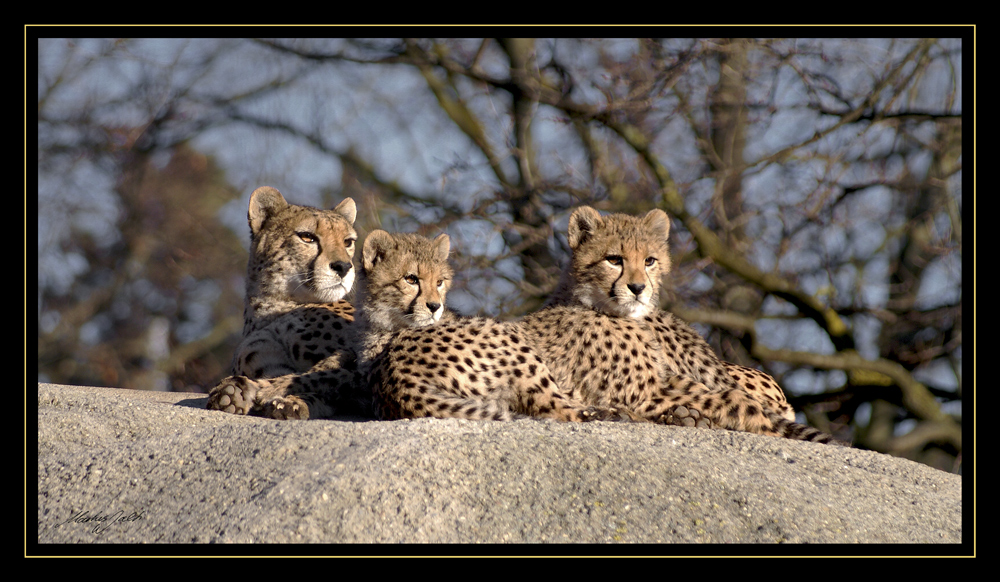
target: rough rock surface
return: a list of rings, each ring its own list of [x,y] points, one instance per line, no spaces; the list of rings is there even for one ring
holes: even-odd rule
[[[389,422],[350,420],[275,421],[204,410],[205,395],[38,384],[38,552],[51,543],[266,543],[270,542],[385,543],[531,543],[535,542],[614,543],[716,542],[757,543],[960,543],[962,539],[962,477],[902,459],[872,452],[726,431],[615,423],[564,424],[541,420],[502,422],[427,419]],[[323,553],[355,554],[362,547],[344,546]],[[646,548],[642,553],[671,552],[666,546]],[[376,553],[416,553],[385,548]],[[502,546],[483,553],[507,553]]]

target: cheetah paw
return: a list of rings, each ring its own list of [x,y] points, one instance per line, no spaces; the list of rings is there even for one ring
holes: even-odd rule
[[[304,420],[309,418],[309,409],[305,402],[298,398],[294,397],[276,397],[271,400],[263,404],[261,408],[261,417],[283,420]]]
[[[211,390],[206,408],[210,410],[219,410],[233,414],[246,415],[252,411],[257,391],[257,385],[251,380],[242,376],[232,376],[226,378]]]
[[[614,422],[633,422],[641,420],[626,409],[588,407],[581,412],[583,421],[587,422],[596,420]]]
[[[694,408],[689,408],[682,405],[678,405],[668,411],[658,419],[658,423],[686,427],[709,428],[713,428],[713,424],[711,420],[703,415],[700,411]]]

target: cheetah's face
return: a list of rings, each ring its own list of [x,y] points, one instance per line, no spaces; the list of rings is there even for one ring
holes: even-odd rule
[[[569,240],[572,251],[572,298],[581,304],[612,316],[634,318],[641,318],[657,309],[661,277],[669,271],[670,263],[667,241],[669,230],[669,222],[665,213],[659,210],[652,210],[641,218],[618,214],[601,217],[593,208],[583,207],[573,213],[569,225]]]
[[[353,229],[347,229],[336,221],[306,221],[297,225],[294,234],[284,242],[289,252],[291,266],[286,283],[289,296],[301,303],[331,303],[341,299],[353,289],[356,274],[352,262],[357,234]]]
[[[365,271],[366,299],[363,307],[369,311],[371,319],[379,325],[393,329],[428,326],[437,323],[445,312],[445,298],[451,283],[452,271],[447,261],[450,245],[449,237],[443,234],[432,240],[413,234],[391,234],[377,229],[367,236],[361,258]]]
[[[353,227],[357,205],[348,197],[332,210],[322,210],[309,207],[288,204],[277,190],[267,187],[257,188],[251,197],[248,218],[252,232],[251,267],[259,273],[262,285],[271,294],[300,303],[332,303],[340,300],[352,290],[355,279],[355,270],[352,262],[357,234]]]

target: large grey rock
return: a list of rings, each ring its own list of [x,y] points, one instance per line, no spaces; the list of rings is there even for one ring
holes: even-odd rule
[[[961,543],[961,477],[906,460],[871,452],[725,431],[614,423],[567,424],[527,419],[510,423],[432,419],[388,422],[343,420],[277,421],[204,410],[204,395],[38,384],[38,543],[265,542],[794,542]]]

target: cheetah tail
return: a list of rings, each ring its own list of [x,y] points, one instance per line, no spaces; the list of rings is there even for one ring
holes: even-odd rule
[[[842,446],[850,446],[850,443],[839,440],[829,434],[809,426],[790,421],[783,417],[773,413],[768,415],[773,425],[775,432],[785,438]]]

